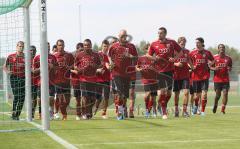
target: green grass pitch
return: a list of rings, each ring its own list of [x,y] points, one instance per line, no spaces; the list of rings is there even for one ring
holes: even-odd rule
[[[74,115],[70,116],[68,121],[51,121],[51,131],[69,142],[79,148],[94,149],[119,149],[117,148],[131,149],[135,148],[140,149],[162,148],[203,149],[207,148],[208,149],[240,149],[240,107],[239,96],[235,93],[229,93],[229,106],[237,106],[227,108],[225,116],[219,113],[220,108],[217,114],[212,114],[211,108],[208,108],[205,118],[197,115],[190,118],[174,118],[171,113],[169,120],[163,120],[159,117],[156,119],[152,118],[148,119],[144,118],[141,113],[134,119],[129,119],[122,121],[117,121],[114,116],[113,111],[109,111],[110,118],[107,120],[103,120],[98,116],[92,120],[82,121],[76,121]],[[8,132],[0,133],[0,148],[27,148],[25,147],[38,149],[45,148],[64,148],[54,141],[41,131],[36,129],[35,127],[25,122],[11,123],[8,125],[4,124],[3,118],[8,121],[7,116],[0,115],[0,130],[11,129],[26,128],[25,131]],[[136,105],[143,105],[143,100],[141,95],[137,96],[137,101]],[[212,105],[214,94],[210,92],[208,106]],[[5,106],[7,110],[7,105],[1,105],[0,109]],[[171,98],[170,106],[174,103]],[[35,122],[39,123],[41,122],[36,120]]]

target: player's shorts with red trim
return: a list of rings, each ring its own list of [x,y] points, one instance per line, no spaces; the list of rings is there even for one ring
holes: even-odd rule
[[[185,79],[181,80],[174,80],[174,81],[173,85],[174,83],[173,88],[173,92],[175,92],[179,91],[183,89],[189,89],[190,87],[190,83],[189,79]]]
[[[214,89],[217,90],[222,90],[220,91],[224,90],[227,90],[227,92],[230,88],[230,83],[228,82],[214,82]]]
[[[208,91],[209,85],[209,80],[207,79],[205,80],[197,81],[193,81],[193,89],[194,93],[199,93],[205,90],[206,91]]]

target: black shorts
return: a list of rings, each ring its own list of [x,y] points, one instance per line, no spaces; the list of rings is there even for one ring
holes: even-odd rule
[[[217,90],[222,90],[220,91],[225,90],[227,90],[227,92],[230,88],[230,83],[229,82],[217,83],[219,82],[214,82],[214,88],[215,92]]]
[[[58,94],[71,94],[71,89],[70,85],[56,85],[55,87],[57,95]]]
[[[97,89],[96,94],[96,99],[101,100],[102,100],[103,96],[105,100],[106,99],[109,99],[110,93],[110,82],[102,82],[97,85],[97,87],[96,91]]]
[[[38,86],[37,86],[33,84],[32,85],[31,89],[32,87],[32,100],[36,100],[38,95]]]
[[[81,93],[80,84],[79,85],[73,86],[74,96],[74,97],[78,98],[81,97]]]
[[[158,74],[157,78],[158,82],[158,89],[168,88],[166,89],[171,90],[172,90],[173,82],[173,72],[169,71],[171,72],[163,72],[159,74]]]
[[[56,92],[55,86],[53,85],[49,85],[49,95],[50,97],[54,97],[54,96]],[[41,87],[37,87],[37,94],[40,99],[41,97]]]
[[[130,89],[135,89],[135,87],[136,81],[134,80],[132,81],[130,81]]]
[[[153,96],[157,96],[158,84],[156,83],[151,83],[147,84],[144,84],[144,91],[147,92],[151,92],[149,93]]]
[[[189,79],[185,79],[181,80],[174,80],[173,91],[173,92],[177,92],[183,89],[189,89],[190,85],[190,83]]]
[[[80,84],[81,96],[86,97],[95,97],[96,95],[97,84],[92,82],[80,82]]]
[[[194,81],[193,82],[193,89],[194,93],[200,93],[205,90],[206,91],[208,91],[209,84],[209,80],[207,79],[208,80]]]
[[[120,94],[118,95],[122,97],[120,98],[129,98],[130,81],[130,78],[127,78],[119,76],[115,76],[112,83],[112,88],[114,88],[115,89],[117,94]]]
[[[194,94],[193,85],[190,85],[189,89],[190,95],[193,95]]]

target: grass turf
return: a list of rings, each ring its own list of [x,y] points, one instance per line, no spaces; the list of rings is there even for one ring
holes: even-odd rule
[[[237,107],[227,108],[227,115],[221,115],[218,108],[218,114],[212,114],[211,109],[207,109],[207,114],[204,118],[198,115],[187,119],[181,117],[179,118],[174,118],[171,114],[169,119],[164,121],[159,117],[156,119],[151,118],[146,120],[141,114],[134,119],[129,119],[122,121],[118,121],[115,119],[113,111],[109,111],[110,118],[107,120],[103,120],[98,116],[92,120],[82,121],[75,121],[75,115],[70,115],[68,121],[51,121],[51,130],[59,136],[71,143],[80,148],[93,149],[105,149],[124,148],[128,149],[136,148],[140,149],[151,148],[182,148],[186,149],[191,148],[203,149],[208,148],[216,148],[220,149],[227,148],[235,149],[239,148],[240,142],[240,126],[239,128],[240,121],[239,117],[240,113],[240,108]],[[42,132],[36,129],[31,125],[24,122],[14,123],[15,122],[6,123],[2,120],[9,121],[6,117],[0,114],[0,130],[19,129],[28,129],[30,130],[4,133],[0,133],[0,140],[1,148],[26,148],[26,146],[29,148],[62,148],[62,146],[55,142]],[[235,106],[239,106],[239,99],[238,95],[234,93],[229,93],[229,105]],[[144,106],[142,95],[138,94],[136,104],[140,106],[143,110]],[[209,95],[209,101],[208,106],[212,105],[214,94],[210,92]],[[9,109],[6,105],[0,105],[2,111]],[[174,104],[171,98],[170,106]],[[72,100],[72,106],[74,106],[74,100]],[[35,122],[40,123],[37,119]]]

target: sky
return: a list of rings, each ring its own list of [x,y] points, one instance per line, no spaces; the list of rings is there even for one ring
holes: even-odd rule
[[[206,47],[215,46],[220,43],[223,43],[240,49],[240,17],[240,8],[239,10],[240,1],[236,0],[203,0],[199,1],[195,0],[118,0],[47,0],[48,22],[48,38],[51,43],[55,43],[56,40],[60,38],[64,39],[66,44],[66,49],[73,52],[76,43],[87,38],[91,38],[92,42],[100,44],[105,37],[111,35],[117,36],[118,32],[122,29],[126,29],[129,34],[133,36],[133,43],[138,43],[142,40],[150,41],[151,42],[157,39],[158,28],[162,26],[166,27],[168,31],[168,37],[176,40],[180,36],[185,36],[188,42],[186,47],[191,50],[195,45],[195,38],[202,36],[204,38]],[[79,5],[81,5],[81,19],[79,19],[80,15],[79,10]]]

